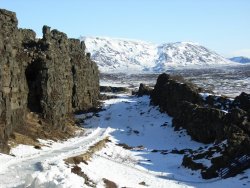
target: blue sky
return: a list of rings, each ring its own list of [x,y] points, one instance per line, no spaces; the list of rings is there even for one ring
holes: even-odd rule
[[[0,0],[0,8],[8,9],[16,12],[19,22],[19,27],[33,29],[41,37],[42,25],[48,25],[66,33],[70,37],[78,38],[80,35],[85,36],[104,36],[144,40],[155,43],[186,41],[197,42],[227,57],[231,56],[240,55],[250,56],[250,0],[87,0],[6,0]]]

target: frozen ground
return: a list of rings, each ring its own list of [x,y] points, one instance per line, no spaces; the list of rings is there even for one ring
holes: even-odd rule
[[[42,141],[46,146],[41,150],[37,150],[32,147],[26,146],[19,146],[11,151],[16,157],[0,154],[0,187],[87,187],[84,183],[84,179],[72,173],[69,166],[64,163],[63,159],[83,153],[92,145],[107,136],[109,136],[110,142],[100,151],[94,154],[92,160],[88,164],[82,163],[79,165],[87,176],[96,183],[96,187],[104,187],[103,178],[107,179],[114,182],[120,187],[145,187],[145,185],[152,188],[165,187],[250,187],[250,169],[235,177],[223,180],[219,179],[205,180],[201,179],[199,172],[189,170],[182,167],[181,164],[183,155],[168,152],[174,149],[195,149],[206,146],[193,140],[183,131],[175,132],[171,126],[171,118],[165,114],[160,113],[157,108],[149,105],[149,97],[144,97],[138,98],[126,95],[120,95],[119,98],[105,101],[104,106],[105,110],[93,115],[79,115],[78,118],[84,119],[83,125],[86,130],[84,135],[80,135],[63,143],[54,143],[50,141]],[[122,147],[122,146],[133,147],[129,150]],[[165,152],[151,152],[154,150],[161,150]]]

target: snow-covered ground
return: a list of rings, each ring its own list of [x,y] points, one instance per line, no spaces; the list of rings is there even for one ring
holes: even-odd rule
[[[12,149],[11,152],[12,156],[0,154],[0,188],[11,187],[71,187],[83,187],[84,179],[72,173],[69,167],[64,163],[63,159],[80,154],[87,151],[90,146],[107,136],[109,129],[94,128],[92,129],[88,129],[83,135],[72,138],[64,142],[55,142],[48,140],[40,140],[45,145],[40,151],[31,146],[20,145],[17,147]]]
[[[42,141],[45,146],[41,150],[37,150],[32,147],[26,146],[22,146],[12,149],[12,153],[17,157],[0,154],[0,187],[87,187],[84,183],[84,179],[71,172],[70,166],[66,165],[63,160],[69,157],[78,155],[87,151],[88,147],[108,136],[111,142],[108,142],[105,148],[94,154],[90,162],[79,165],[84,173],[96,184],[96,187],[104,187],[103,178],[107,179],[114,182],[120,187],[145,187],[145,185],[152,188],[165,187],[250,187],[250,169],[244,173],[232,178],[221,180],[222,179],[203,180],[200,176],[199,172],[189,170],[181,166],[182,159],[183,155],[169,152],[174,149],[197,149],[206,145],[191,140],[190,136],[184,131],[175,132],[171,125],[172,118],[164,113],[160,113],[157,107],[150,106],[150,102],[149,97],[143,97],[139,98],[127,95],[119,95],[119,98],[108,100],[104,103],[104,110],[93,116],[84,120],[85,133],[69,140],[65,142],[56,143],[49,141]],[[87,115],[78,115],[77,118],[83,118]],[[129,150],[122,147],[122,146],[133,147]],[[152,150],[161,150],[161,152],[155,152]]]

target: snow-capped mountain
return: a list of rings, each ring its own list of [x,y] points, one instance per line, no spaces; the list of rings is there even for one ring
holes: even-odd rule
[[[161,72],[167,70],[171,68],[186,68],[190,67],[191,68],[200,67],[204,68],[214,66],[227,65],[232,63],[225,58],[214,52],[196,43],[188,42],[178,42],[174,43],[168,43],[160,45],[157,47],[158,53],[158,57],[154,67],[153,68],[154,71]]]
[[[237,57],[230,58],[230,60],[236,62],[244,64],[246,63],[250,63],[250,58],[245,57],[241,56]]]
[[[128,71],[139,72],[148,70],[148,68],[154,67],[158,56],[157,51],[157,45],[150,43],[139,41],[133,41],[118,39],[107,38],[93,37],[87,37],[83,40],[85,40],[86,48],[91,54],[92,59],[97,62],[98,65],[101,72],[126,72]]]
[[[235,64],[229,60],[206,48],[198,44],[190,42],[185,42],[167,43],[159,45],[151,43],[140,41],[122,39],[118,39],[103,37],[81,37],[81,40],[84,40],[86,45],[87,51],[91,53],[92,59],[97,62],[100,71],[106,73],[140,73],[161,72],[165,71],[169,69],[180,68],[193,68],[202,67],[204,68],[213,66],[230,65]]]

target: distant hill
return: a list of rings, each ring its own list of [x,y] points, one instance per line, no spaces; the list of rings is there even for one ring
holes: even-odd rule
[[[235,57],[228,59],[234,62],[242,63],[243,64],[250,63],[250,58],[241,56],[237,57]]]
[[[125,39],[118,39],[103,37],[82,37],[81,40],[84,40],[86,45],[87,50],[92,54],[91,56],[93,60],[97,63],[101,72],[110,73],[116,73],[120,72],[125,73],[142,73],[159,72],[163,72],[170,69],[183,68],[204,68],[214,66],[230,65],[235,64],[229,60],[210,50],[198,44],[190,42],[186,42],[166,43],[158,45],[142,41],[129,40]]]

